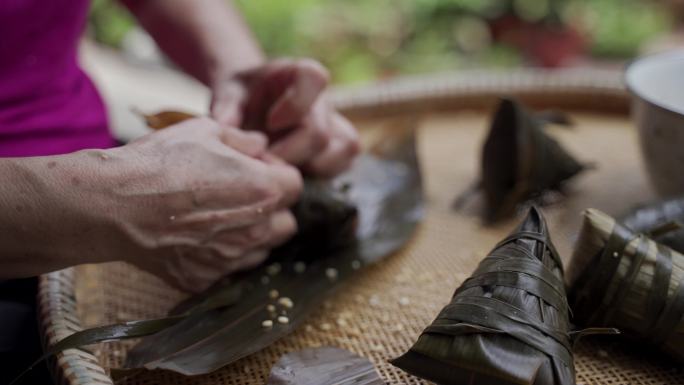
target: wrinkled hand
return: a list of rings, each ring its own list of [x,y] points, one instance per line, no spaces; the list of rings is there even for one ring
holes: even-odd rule
[[[220,127],[214,121],[205,118],[190,120],[146,136],[112,152],[114,162],[128,162],[124,170],[134,170],[116,185],[115,194],[118,198],[118,227],[124,231],[131,244],[135,258],[128,261],[160,276],[177,287],[191,291],[201,291],[225,274],[257,265],[267,257],[270,249],[286,241],[296,230],[296,222],[287,208],[297,200],[302,188],[302,181],[298,170],[269,155],[266,151],[266,139],[260,134],[241,131],[235,128]]]
[[[221,124],[265,133],[270,138],[269,150],[277,156],[311,174],[327,177],[333,176],[347,168],[359,150],[359,139],[356,131],[350,122],[331,107],[322,94],[328,83],[328,74],[325,68],[315,61],[306,59],[300,60],[279,59],[257,68],[218,81],[213,87],[213,97],[210,114]]]

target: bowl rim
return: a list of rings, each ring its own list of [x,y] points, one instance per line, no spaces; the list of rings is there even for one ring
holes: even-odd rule
[[[651,97],[647,97],[644,93],[638,91],[634,81],[630,81],[630,74],[640,65],[646,62],[651,62],[666,57],[680,57],[684,62],[684,48],[678,48],[674,49],[648,54],[630,60],[625,66],[623,74],[623,80],[626,88],[630,95],[661,109],[680,116],[684,116],[684,105],[679,108],[660,102]]]

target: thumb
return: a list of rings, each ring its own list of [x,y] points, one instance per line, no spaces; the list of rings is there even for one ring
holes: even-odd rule
[[[329,79],[328,71],[318,62],[310,59],[303,59],[285,64],[279,71],[288,72],[290,76],[287,76],[289,83],[283,92],[273,104],[268,113],[267,122],[268,129],[273,130],[277,130],[290,127],[297,124],[309,111],[311,107],[327,86]],[[284,74],[282,73],[275,76]]]
[[[230,82],[225,82],[218,86],[214,91],[210,108],[210,116],[222,126],[237,127],[241,126],[243,118],[243,107],[246,100],[246,92],[242,86],[232,81]]]

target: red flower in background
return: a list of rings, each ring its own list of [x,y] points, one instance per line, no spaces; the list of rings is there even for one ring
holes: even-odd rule
[[[553,22],[539,22],[531,23],[511,14],[508,14],[489,22],[490,28],[495,41],[513,46],[522,52],[529,61],[538,66],[554,68],[571,65],[585,54],[587,47],[587,41],[577,29],[569,25]]]

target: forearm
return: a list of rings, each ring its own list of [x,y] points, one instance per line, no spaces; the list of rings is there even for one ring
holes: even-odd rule
[[[215,82],[239,71],[258,66],[264,62],[264,56],[262,52],[238,11],[231,4],[225,0],[121,0],[136,16],[141,24],[153,37],[162,50],[184,70],[209,86]]]
[[[3,182],[0,186],[0,280],[32,276],[83,263],[101,262],[114,258],[106,252],[110,242],[116,238],[100,209],[99,192],[93,188],[99,178],[91,165],[100,150],[60,156],[0,159],[0,177]],[[108,233],[112,235],[111,241],[105,237]]]

